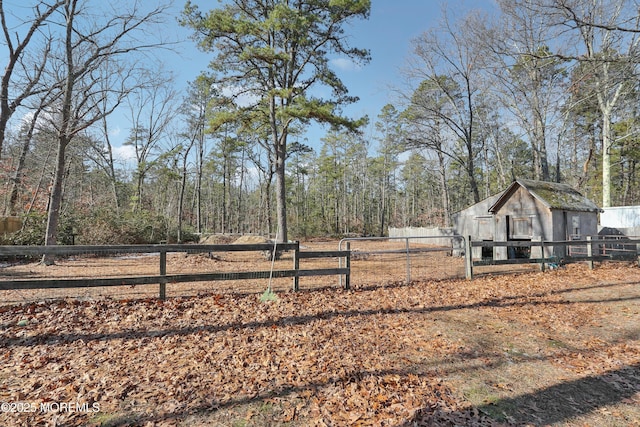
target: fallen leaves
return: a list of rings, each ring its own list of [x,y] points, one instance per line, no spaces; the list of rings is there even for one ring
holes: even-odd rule
[[[476,280],[430,282],[343,291],[334,290],[278,294],[277,301],[260,302],[257,295],[212,295],[188,298],[90,301],[66,300],[0,308],[0,401],[99,403],[100,414],[117,414],[137,425],[181,422],[189,417],[222,417],[223,410],[229,413],[248,408],[236,417],[257,425],[268,417],[272,424],[296,422],[306,425],[494,425],[499,423],[464,400],[451,378],[533,360],[547,361],[566,368],[569,375],[595,375],[640,363],[640,349],[637,337],[626,336],[622,323],[600,335],[603,306],[608,316],[624,316],[632,325],[634,305],[625,305],[626,310],[614,310],[613,283],[625,288],[630,276],[640,277],[638,269],[618,267],[591,271],[574,267],[546,273],[481,278]],[[2,425],[80,425],[95,422],[94,413],[52,413],[0,414]],[[509,379],[486,379],[491,388],[505,396],[519,392],[518,384]]]

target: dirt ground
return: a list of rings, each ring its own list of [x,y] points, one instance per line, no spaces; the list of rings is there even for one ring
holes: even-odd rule
[[[402,266],[389,281],[382,262],[363,269],[362,276],[348,292],[340,288],[333,277],[311,279],[299,294],[290,291],[290,279],[275,288],[275,294],[261,299],[264,283],[244,284],[241,293],[236,286],[195,290],[193,296],[172,296],[160,302],[154,288],[134,297],[127,294],[34,302],[24,296],[0,307],[0,425],[76,425],[343,426],[430,426],[477,425],[640,426],[640,269],[630,264],[604,264],[591,271],[583,265],[572,265],[551,271],[483,276],[472,281],[446,278],[424,279],[405,284]],[[127,271],[140,270],[141,257],[116,260],[109,258],[79,258],[62,262],[46,275],[122,274],[112,262],[125,262]],[[169,270],[203,265],[203,269],[244,262],[227,255],[171,256]],[[46,274],[33,264],[3,268],[6,277]],[[447,271],[457,271],[456,260],[443,253],[435,263]],[[157,272],[156,262],[146,263],[151,275]]]

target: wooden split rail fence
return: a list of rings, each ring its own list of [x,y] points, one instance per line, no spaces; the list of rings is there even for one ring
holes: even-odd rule
[[[0,290],[12,290],[97,287],[158,284],[159,288],[159,299],[166,299],[166,284],[190,282],[282,278],[293,277],[293,291],[299,291],[299,278],[310,276],[337,275],[344,276],[344,289],[350,289],[350,251],[301,251],[299,242],[291,243],[263,244],[201,245],[162,244],[156,245],[70,246],[0,246],[0,259],[30,256],[37,257],[47,254],[58,257],[77,255],[97,254],[99,255],[159,253],[159,275],[95,278],[59,279],[32,279],[0,280]],[[227,252],[247,252],[256,251],[268,253],[293,251],[293,268],[288,270],[247,271],[208,273],[178,274],[167,275],[167,253],[204,253]],[[300,260],[313,258],[339,258],[341,262],[338,268],[300,269]],[[347,259],[344,265],[342,259]]]
[[[466,277],[472,280],[474,267],[479,266],[529,264],[539,264],[542,271],[549,265],[565,264],[576,262],[587,262],[590,269],[594,268],[594,262],[613,261],[637,261],[640,266],[640,238],[607,238],[586,236],[586,238],[581,240],[551,241],[472,241],[470,237],[466,239],[465,262]],[[473,259],[473,250],[477,247],[493,248],[497,247],[518,248],[527,248],[540,247],[540,257],[534,257],[499,259],[488,258],[484,259]],[[546,252],[551,252],[555,255],[543,256]],[[560,252],[556,248],[563,248]]]

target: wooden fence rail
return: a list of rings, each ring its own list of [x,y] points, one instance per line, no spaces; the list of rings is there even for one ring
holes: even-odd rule
[[[181,245],[177,244],[159,245],[65,246],[0,246],[0,258],[49,255],[64,256],[84,254],[92,254],[96,255],[134,253],[160,253],[159,275],[146,276],[68,279],[32,279],[0,280],[0,290],[103,287],[114,286],[159,284],[159,299],[166,299],[166,286],[170,283],[209,281],[283,278],[290,277],[294,278],[293,290],[299,290],[299,277],[330,275],[345,275],[345,290],[350,288],[350,251],[308,252],[300,251],[299,241],[294,243],[264,244],[198,245]],[[182,253],[244,252],[248,251],[277,252],[293,251],[293,269],[287,270],[205,273],[167,275],[166,260],[167,253],[183,252]],[[347,258],[346,267],[314,269],[300,269],[299,259],[326,258]]]
[[[590,268],[594,268],[594,262],[613,261],[636,261],[640,264],[640,239],[634,238],[593,238],[589,236],[582,240],[548,241],[472,241],[470,237],[466,241],[465,257],[466,261],[466,278],[473,279],[473,267],[480,266],[530,264],[539,264],[543,271],[547,265],[560,263],[587,262]],[[541,257],[534,258],[486,259],[473,259],[473,250],[476,246],[489,248],[500,247],[514,247],[523,248],[540,247]],[[545,249],[563,247],[563,255],[545,256]]]

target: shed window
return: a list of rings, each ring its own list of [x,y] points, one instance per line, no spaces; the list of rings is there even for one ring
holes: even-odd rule
[[[572,219],[572,227],[571,231],[573,236],[579,236],[581,235],[580,226],[580,217],[578,216],[573,216]]]
[[[520,239],[527,239],[531,238],[532,234],[532,221],[531,217],[513,217],[511,226],[512,234],[511,238]]]
[[[476,234],[479,239],[484,240],[493,240],[493,217],[476,217]]]

